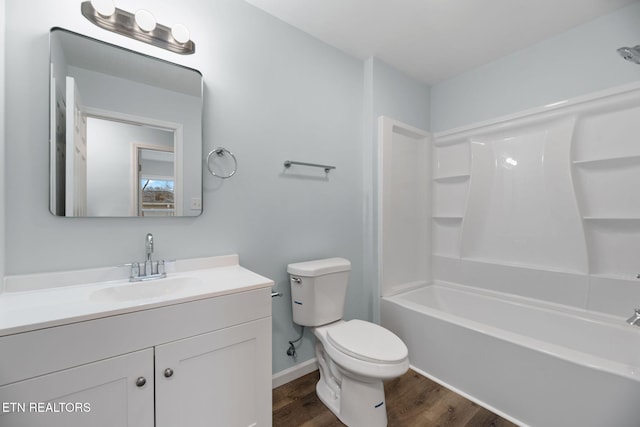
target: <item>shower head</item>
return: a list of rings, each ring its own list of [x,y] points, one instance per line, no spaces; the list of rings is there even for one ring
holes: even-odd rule
[[[622,47],[616,50],[625,60],[638,64],[640,64],[640,45],[633,47]]]

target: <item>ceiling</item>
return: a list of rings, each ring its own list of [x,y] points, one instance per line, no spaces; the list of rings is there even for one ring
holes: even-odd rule
[[[415,78],[430,85],[526,47],[639,0],[245,0],[249,3],[319,39],[357,58],[364,59],[374,56]]]

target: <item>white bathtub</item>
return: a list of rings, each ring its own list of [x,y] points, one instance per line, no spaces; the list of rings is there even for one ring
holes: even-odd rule
[[[402,337],[408,347],[410,362],[414,368],[435,380],[518,424],[539,427],[640,427],[640,328],[627,325],[624,319],[514,296],[446,283],[438,283],[381,300],[381,324]]]

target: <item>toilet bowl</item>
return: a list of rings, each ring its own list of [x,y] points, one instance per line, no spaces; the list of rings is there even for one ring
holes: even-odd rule
[[[386,403],[383,385],[383,380],[395,378],[405,373],[409,366],[408,351],[404,343],[394,334],[378,325],[360,320],[340,321],[313,329],[316,340],[316,353],[321,377],[316,387],[316,391],[321,401],[346,425],[352,427],[369,426],[374,427],[387,425]]]
[[[356,319],[347,321],[342,319],[350,265],[349,261],[342,258],[332,258],[288,265],[291,281],[293,317],[295,323],[312,328],[316,341],[315,351],[320,373],[320,379],[316,386],[316,391],[321,401],[348,427],[383,427],[387,425],[387,419],[383,380],[395,378],[405,373],[409,368],[408,350],[403,341],[390,331],[374,323]]]

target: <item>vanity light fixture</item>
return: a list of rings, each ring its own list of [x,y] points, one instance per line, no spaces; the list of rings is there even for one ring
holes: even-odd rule
[[[115,12],[115,8],[114,4],[112,0],[91,0],[91,4],[96,12],[102,16],[102,17],[107,18],[111,17]]]
[[[171,28],[171,33],[173,37],[178,43],[183,44],[188,42],[190,38],[190,33],[186,26],[182,24],[174,24]]]
[[[143,9],[139,9],[135,14],[135,19],[136,23],[141,30],[148,33],[152,31],[156,28],[157,24],[156,20],[152,13]]]
[[[96,25],[102,28],[179,54],[193,54],[195,50],[195,44],[190,38],[189,30],[182,24],[176,24],[170,28],[157,22],[152,13],[143,9],[139,10],[134,14],[115,7],[112,0],[91,0],[81,3],[81,12],[83,16]]]

